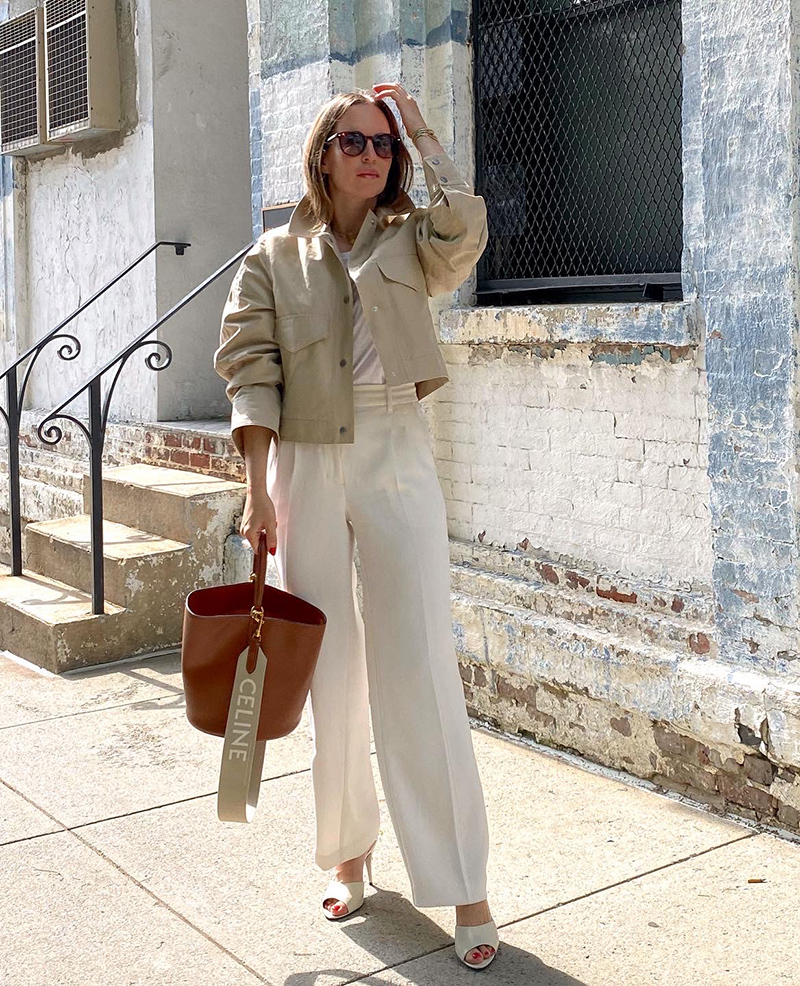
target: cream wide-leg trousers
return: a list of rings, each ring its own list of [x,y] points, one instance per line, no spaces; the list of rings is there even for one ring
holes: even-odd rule
[[[316,818],[316,864],[326,870],[366,852],[379,833],[380,816],[371,763],[369,721],[371,715],[378,764],[388,810],[410,880],[414,906],[427,907],[473,903],[486,898],[486,872],[489,842],[486,808],[474,752],[452,629],[448,535],[445,503],[434,460],[427,422],[412,384],[354,384],[354,444],[272,442],[268,461],[267,490],[275,505],[277,521],[276,563],[283,588],[312,602],[326,613],[327,625],[310,691],[310,723],[314,749],[311,766]],[[357,603],[354,544],[358,545],[364,611],[363,619]]]

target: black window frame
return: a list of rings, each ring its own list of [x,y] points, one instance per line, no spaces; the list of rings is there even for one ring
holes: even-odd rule
[[[476,191],[486,198],[489,215],[489,243],[477,265],[477,304],[482,305],[525,304],[544,302],[655,301],[683,299],[680,270],[683,247],[682,104],[683,74],[681,60],[683,49],[680,0],[472,0],[471,19],[471,43],[473,51],[473,103],[475,118],[475,137]],[[522,259],[525,244],[529,243],[534,254],[536,250],[535,231],[526,238],[524,232],[519,232],[537,211],[529,205],[535,193],[534,181],[523,182],[524,196],[514,199],[514,189],[519,187],[519,174],[533,170],[520,154],[517,160],[504,161],[502,149],[494,154],[495,174],[491,179],[486,169],[485,143],[489,137],[489,126],[484,120],[484,102],[499,92],[501,101],[507,94],[502,91],[502,68],[497,72],[497,50],[508,51],[508,67],[524,79],[527,72],[515,68],[513,43],[504,48],[499,42],[513,38],[511,33],[504,38],[498,30],[493,41],[494,75],[484,64],[484,28],[523,22],[526,30],[534,17],[551,18],[555,40],[570,40],[559,25],[577,18],[587,18],[582,23],[590,26],[616,18],[622,25],[618,30],[622,34],[627,16],[629,21],[643,11],[641,21],[655,23],[660,13],[652,9],[661,7],[660,14],[665,18],[664,33],[669,42],[657,49],[657,56],[663,60],[667,68],[659,72],[659,66],[650,66],[651,78],[645,78],[645,84],[656,80],[655,92],[663,101],[653,106],[651,133],[658,134],[659,110],[666,110],[661,125],[666,128],[669,141],[657,146],[655,141],[644,145],[656,159],[655,164],[664,168],[671,195],[663,198],[665,217],[663,227],[664,243],[651,244],[645,251],[650,257],[659,252],[664,255],[664,263],[645,265],[648,269],[625,269],[621,251],[613,270],[605,269],[609,264],[601,264],[589,272],[579,261],[554,272],[555,261],[552,256],[537,269],[536,262]],[[634,89],[619,87],[617,102],[628,97],[632,106],[641,111],[635,121],[635,127],[647,126],[645,96]],[[652,191],[634,186],[635,199],[648,202],[650,212],[642,215],[640,226],[646,222],[651,230],[661,211]],[[601,149],[603,137],[607,139],[606,148],[613,148],[613,125],[627,126],[633,117],[620,115],[616,121],[609,111],[606,134],[584,131]],[[562,54],[563,49],[555,49],[554,41],[550,40],[551,47],[536,64],[564,63],[571,56],[576,63],[575,52]],[[554,217],[559,205],[550,206],[549,232],[553,238],[539,237],[539,242],[554,242],[561,228],[568,239],[569,232],[556,225]],[[494,191],[502,187],[497,177],[504,168],[511,173],[504,186],[512,194],[500,205]],[[516,224],[516,235],[509,234],[509,243],[501,244],[502,234],[493,233],[493,213],[497,220],[496,229],[503,222],[507,230]],[[588,67],[585,77],[602,76],[610,62],[601,63],[598,57],[596,68]],[[538,92],[540,106],[551,100],[554,90],[541,86]],[[514,11],[511,16],[499,17],[488,23],[485,12]],[[494,116],[503,122],[494,123],[495,133],[512,122],[496,111]],[[580,188],[580,179],[589,187],[587,175],[575,170],[576,184]],[[613,203],[615,190],[618,199],[624,192],[621,182],[619,189],[611,189],[608,200]],[[554,203],[560,191],[565,200],[570,194],[564,185],[551,196]],[[581,134],[577,126],[572,133],[578,136],[572,145],[566,140],[561,146],[578,146]],[[631,243],[637,238],[636,221],[630,223]],[[632,180],[646,183],[649,179],[638,172]],[[549,27],[540,30],[540,37],[547,39]],[[560,98],[566,100],[570,94],[565,86]],[[528,67],[533,66],[533,52],[529,52]],[[518,119],[519,126],[529,126],[526,120]],[[640,172],[644,173],[647,162],[641,162]],[[504,245],[508,259],[504,260],[501,252]],[[558,175],[558,164],[553,164],[553,173]],[[576,210],[572,226],[578,226]],[[595,204],[587,199],[589,212]],[[514,96],[507,98],[513,108]],[[677,41],[676,50],[672,51],[672,43]],[[520,96],[517,107],[524,104]],[[613,236],[619,239],[615,226]],[[609,225],[613,225],[613,218],[608,218]],[[579,23],[573,30],[581,31]],[[519,36],[526,33],[520,27]],[[528,74],[539,70],[533,67]],[[598,229],[600,220],[595,216]],[[565,220],[563,227],[571,225]]]

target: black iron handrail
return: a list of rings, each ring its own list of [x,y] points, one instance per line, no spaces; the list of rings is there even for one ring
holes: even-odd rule
[[[42,419],[37,428],[38,437],[47,444],[56,445],[63,437],[63,429],[53,424],[46,428],[47,423],[57,418],[72,421],[81,431],[89,443],[91,492],[90,509],[91,549],[93,577],[92,584],[92,614],[102,614],[105,608],[104,588],[102,469],[102,456],[110,403],[114,388],[124,366],[136,350],[151,343],[163,349],[163,355],[156,350],[145,358],[146,367],[157,372],[167,368],[171,363],[172,351],[164,341],[147,338],[248,252],[254,245],[255,240],[238,252],[192,290],[166,313],[158,319],[92,376],[88,381]],[[62,413],[64,408],[87,390],[89,397],[89,414],[88,423],[68,413]],[[116,370],[103,401],[101,389],[103,375],[116,366]]]
[[[0,414],[6,422],[8,437],[8,468],[11,546],[11,575],[22,575],[21,506],[19,456],[19,440],[21,416],[25,393],[31,372],[40,354],[49,342],[60,337],[68,341],[58,349],[58,356],[63,360],[74,360],[81,352],[80,341],[73,335],[61,333],[62,329],[160,246],[174,246],[177,255],[182,256],[190,244],[185,242],[159,240],[154,243],[69,315],[38,340],[0,373],[0,379],[5,378],[6,384],[7,410],[0,405]],[[17,384],[17,368],[30,357],[30,362],[27,367],[19,390]]]

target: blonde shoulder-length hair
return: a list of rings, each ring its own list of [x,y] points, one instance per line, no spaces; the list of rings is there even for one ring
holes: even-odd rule
[[[400,137],[399,131],[395,117],[383,100],[377,99],[367,90],[357,89],[349,92],[336,94],[322,106],[313,122],[303,148],[303,170],[308,202],[308,211],[311,221],[310,232],[320,233],[323,225],[330,222],[333,217],[333,206],[328,187],[328,175],[321,171],[325,140],[339,129],[338,121],[351,106],[371,103],[379,108],[387,120],[387,130],[395,136]],[[414,164],[410,154],[401,138],[397,154],[393,157],[385,187],[377,198],[376,207],[393,204],[402,190],[407,192],[413,181]]]

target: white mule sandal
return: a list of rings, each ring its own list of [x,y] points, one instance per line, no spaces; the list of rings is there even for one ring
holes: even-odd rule
[[[499,936],[495,921],[491,920],[483,924],[474,926],[455,926],[454,947],[459,959],[467,966],[477,969],[484,968],[496,957],[499,946]],[[487,945],[494,948],[494,952],[488,957],[479,962],[468,962],[466,956],[475,949],[479,949],[479,945]]]
[[[325,917],[331,920],[338,920],[353,913],[362,906],[364,898],[365,884],[363,880],[344,883],[333,878],[328,885],[322,903],[322,909]],[[346,905],[348,910],[342,914],[333,914],[324,904],[332,898]],[[366,855],[365,861],[370,885],[374,886],[372,875],[372,858],[377,839]]]

